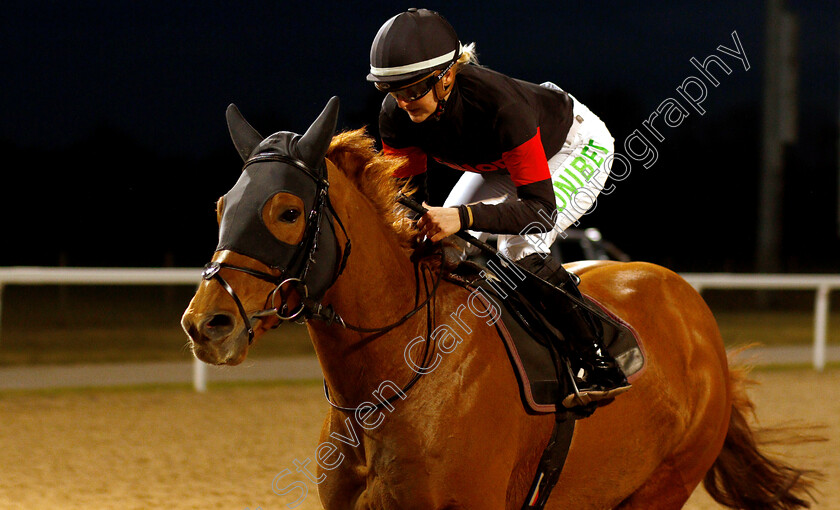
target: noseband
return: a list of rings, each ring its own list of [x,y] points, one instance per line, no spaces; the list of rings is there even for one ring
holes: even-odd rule
[[[285,278],[276,276],[260,271],[245,267],[227,264],[213,261],[207,264],[202,273],[202,279],[207,281],[215,279],[229,294],[237,306],[239,312],[246,326],[249,337],[249,345],[253,342],[254,336],[253,326],[251,322],[251,318],[261,318],[275,315],[280,319],[280,323],[287,320],[295,320],[304,310],[303,300],[295,311],[287,315],[282,315],[287,312],[286,303],[279,307],[273,306],[275,302],[275,296],[280,289],[289,282],[297,282],[304,288],[304,297],[308,297],[308,288],[297,278]],[[275,289],[269,293],[263,310],[258,311],[249,317],[241,301],[231,285],[221,276],[220,270],[224,268],[242,272],[275,285]]]

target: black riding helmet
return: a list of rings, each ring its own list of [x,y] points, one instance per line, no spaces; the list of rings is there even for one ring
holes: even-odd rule
[[[367,76],[367,80],[376,84],[379,89],[384,91],[397,89],[416,81],[433,71],[451,66],[460,56],[462,48],[456,33],[452,26],[438,13],[425,9],[412,8],[391,18],[381,26],[372,44],[370,54],[370,72]]]

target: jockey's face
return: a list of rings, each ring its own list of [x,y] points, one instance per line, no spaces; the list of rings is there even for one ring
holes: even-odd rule
[[[454,79],[454,73],[450,70],[446,74],[428,93],[413,101],[407,101],[400,98],[398,94],[393,94],[399,107],[405,111],[413,122],[419,123],[424,121],[436,112],[438,104],[438,100],[441,96],[440,93],[444,91],[442,98],[447,99],[451,91],[450,85]]]
[[[405,111],[413,122],[418,123],[422,122],[435,113],[437,106],[437,101],[434,93],[430,93],[412,102],[407,102],[401,99],[397,99],[398,106]]]

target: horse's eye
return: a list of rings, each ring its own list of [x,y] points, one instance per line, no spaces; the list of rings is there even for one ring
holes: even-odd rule
[[[288,209],[281,213],[278,219],[282,222],[289,223],[293,223],[301,216],[301,211],[297,209],[291,208],[293,209]]]

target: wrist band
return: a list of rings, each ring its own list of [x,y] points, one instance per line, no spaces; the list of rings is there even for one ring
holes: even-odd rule
[[[467,229],[471,227],[473,223],[473,215],[471,210],[469,206],[465,205],[458,206],[459,216],[461,224],[461,230]]]

